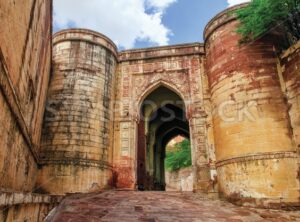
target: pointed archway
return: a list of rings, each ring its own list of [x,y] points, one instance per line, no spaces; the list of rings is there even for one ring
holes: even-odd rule
[[[165,166],[164,168],[165,148],[168,141],[173,137],[177,135],[182,135],[185,137],[189,138],[189,123],[186,117],[185,104],[181,97],[175,92],[168,87],[161,85],[149,93],[142,101],[140,111],[140,120],[138,126],[138,136],[137,159],[137,184],[139,190],[165,190]]]

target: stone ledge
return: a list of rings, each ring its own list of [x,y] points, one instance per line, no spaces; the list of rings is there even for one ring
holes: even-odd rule
[[[53,165],[71,165],[75,167],[79,166],[84,167],[95,167],[103,170],[106,169],[111,170],[112,168],[112,166],[106,162],[99,160],[80,159],[63,158],[61,159],[44,159],[40,161],[40,165],[42,166]]]
[[[0,207],[17,205],[22,204],[43,204],[60,203],[63,198],[63,196],[53,195],[47,195],[31,193],[27,193],[9,192],[2,192],[1,190],[0,195]]]
[[[199,55],[203,55],[205,54],[204,49],[204,45],[201,43],[187,43],[189,44],[184,44],[165,46],[148,48],[138,49],[126,50],[119,53],[119,61],[122,62],[132,61],[139,60],[156,59],[163,58],[180,56]]]
[[[299,156],[296,152],[292,152],[292,151],[290,152],[275,152],[256,154],[250,154],[246,156],[236,157],[224,160],[218,161],[216,163],[216,167],[218,168],[223,166],[226,165],[237,163],[253,161],[260,160],[280,159],[292,158],[295,159],[299,158]]]
[[[257,198],[241,197],[233,195],[232,196],[226,197],[221,197],[221,199],[223,199],[238,206],[250,208],[271,209],[275,210],[298,211],[300,210],[300,203],[296,198],[294,199],[274,198]]]

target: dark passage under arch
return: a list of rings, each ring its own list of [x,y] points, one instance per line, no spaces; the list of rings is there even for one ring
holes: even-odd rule
[[[165,190],[165,171],[164,162],[166,151],[165,149],[168,142],[173,138],[178,135],[188,138],[190,135],[188,122],[186,118],[185,107],[184,102],[181,97],[171,90],[163,86],[156,89],[145,98],[141,106],[140,115],[140,120],[138,126],[138,146],[137,179],[138,190]]]

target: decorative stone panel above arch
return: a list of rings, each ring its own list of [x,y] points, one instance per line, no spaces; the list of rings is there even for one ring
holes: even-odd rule
[[[164,86],[172,91],[182,98],[190,126],[190,137],[192,146],[194,173],[194,190],[209,191],[210,168],[214,168],[214,157],[209,150],[213,148],[213,141],[212,137],[207,135],[211,130],[210,118],[208,114],[210,113],[208,84],[205,74],[204,65],[204,54],[203,45],[195,43],[173,46],[132,50],[121,52],[119,58],[120,63],[118,68],[117,83],[119,89],[116,94],[114,144],[114,165],[116,181],[115,182],[117,187],[134,189],[136,185],[136,159],[137,141],[138,137],[137,132],[137,126],[139,119],[140,106],[144,99],[152,92],[160,86]],[[123,171],[131,172],[129,176],[122,181],[118,175],[121,175]]]

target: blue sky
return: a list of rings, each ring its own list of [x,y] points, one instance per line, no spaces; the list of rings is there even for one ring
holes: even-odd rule
[[[166,25],[173,33],[169,36],[169,44],[175,44],[195,42],[203,42],[203,31],[206,25],[209,21],[212,18],[219,12],[227,8],[229,4],[224,0],[179,0],[167,8],[165,13],[162,18],[162,23]],[[146,41],[142,42],[138,42],[134,45],[137,47],[147,47],[150,43]]]
[[[58,31],[65,28],[88,28],[102,33],[106,35],[114,41],[120,49],[136,48],[185,43],[194,42],[203,42],[203,31],[205,26],[213,16],[230,6],[247,1],[248,0],[90,0],[86,1],[78,0],[54,0],[54,31]]]

